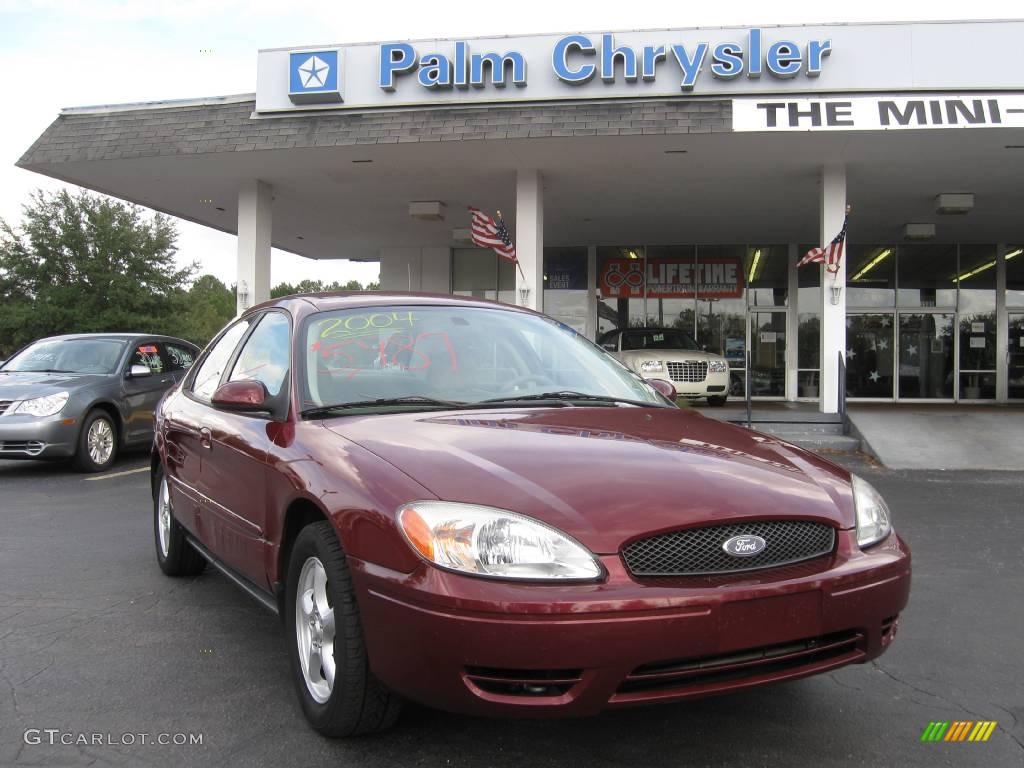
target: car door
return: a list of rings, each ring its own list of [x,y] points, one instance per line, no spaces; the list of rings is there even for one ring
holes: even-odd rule
[[[169,341],[163,341],[160,346],[169,372],[173,379],[173,384],[179,383],[187,374],[198,354],[198,349],[183,342]]]
[[[129,353],[123,374],[123,382],[122,386],[123,398],[122,411],[125,415],[124,430],[125,442],[129,444],[149,443],[152,439],[155,408],[164,392],[173,382],[173,377],[167,369],[166,360],[162,355],[157,340],[137,340]],[[132,366],[142,366],[150,370],[147,376],[132,376]]]
[[[231,567],[262,587],[268,587],[265,559],[267,512],[266,493],[267,456],[270,446],[267,427],[270,419],[287,417],[290,358],[290,318],[284,311],[269,311],[260,316],[231,363],[225,381],[252,380],[261,381],[267,390],[269,413],[245,413],[211,408],[206,422],[210,432],[210,446],[203,455],[200,490],[209,501],[201,510],[204,541]]]
[[[200,491],[202,465],[210,446],[209,416],[212,412],[210,400],[238,346],[251,325],[249,319],[243,319],[225,329],[200,359],[185,380],[181,392],[168,399],[163,408],[163,435],[165,444],[166,466],[175,518],[187,529],[202,540],[202,517],[200,511],[206,499]]]

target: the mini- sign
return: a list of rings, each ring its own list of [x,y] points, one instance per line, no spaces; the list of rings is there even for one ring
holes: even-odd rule
[[[970,339],[970,348],[985,348],[986,344],[986,340],[984,336],[972,336]]]
[[[971,334],[985,334],[985,324],[982,320],[981,322],[971,322]]]

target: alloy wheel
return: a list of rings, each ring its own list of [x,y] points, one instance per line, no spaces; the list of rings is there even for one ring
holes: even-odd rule
[[[161,479],[158,500],[158,538],[161,555],[166,558],[169,552],[171,529],[171,508],[168,485],[165,477]]]
[[[335,681],[336,665],[334,656],[335,628],[334,610],[329,601],[327,575],[322,562],[316,557],[310,557],[304,563],[298,580],[295,605],[295,628],[299,660],[307,689],[316,702],[323,704],[330,698]]]
[[[90,425],[87,436],[86,444],[90,459],[97,465],[102,466],[110,460],[113,450],[114,440],[113,431],[109,422],[105,419],[99,418]]]

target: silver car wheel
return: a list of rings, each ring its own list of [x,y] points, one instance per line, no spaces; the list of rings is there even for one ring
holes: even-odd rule
[[[161,555],[165,558],[169,555],[171,524],[171,506],[169,496],[169,490],[165,476],[161,481],[159,492],[157,512],[158,516],[158,536]]]
[[[296,587],[295,616],[296,640],[299,659],[307,689],[316,702],[323,704],[330,698],[335,680],[336,664],[334,655],[335,627],[334,611],[327,598],[327,575],[322,563],[317,557],[311,557],[303,564]]]
[[[114,441],[113,431],[109,422],[105,419],[99,417],[90,426],[87,434],[86,445],[90,459],[97,465],[102,465],[108,462],[113,451]]]

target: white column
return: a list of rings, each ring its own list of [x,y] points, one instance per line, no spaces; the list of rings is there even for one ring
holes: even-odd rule
[[[798,292],[799,282],[796,264],[798,260],[798,243],[789,243],[787,254],[787,292],[788,300],[786,330],[786,366],[785,395],[787,401],[795,401],[799,394],[798,353]]]
[[[521,272],[517,268],[517,291],[516,300],[518,304],[543,311],[543,231],[544,227],[542,175],[537,169],[518,170],[516,177],[516,217],[515,244]],[[525,301],[523,299],[523,288],[528,291]]]
[[[845,248],[839,271],[834,275],[821,266],[821,330],[820,353],[821,374],[819,411],[823,413],[837,413],[839,388],[838,355],[846,353],[846,269],[848,248]],[[844,166],[823,166],[821,175],[820,244],[826,247],[842,228],[846,206],[846,175]],[[833,303],[833,285],[840,289],[837,303]]]
[[[240,186],[238,200],[238,213],[237,290],[236,297],[238,313],[270,298],[270,266],[272,219],[272,189],[270,185],[258,180],[245,180]]]

